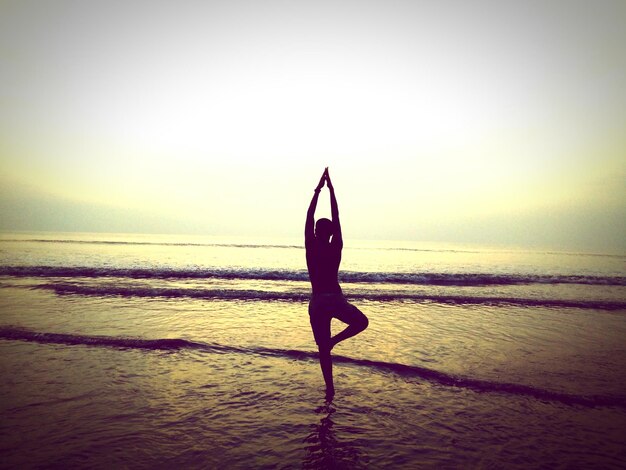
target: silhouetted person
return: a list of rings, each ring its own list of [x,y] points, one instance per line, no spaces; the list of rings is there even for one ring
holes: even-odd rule
[[[334,392],[331,351],[336,344],[361,332],[368,326],[368,318],[345,299],[338,281],[338,273],[343,243],[337,203],[333,186],[326,168],[315,191],[308,210],[305,226],[305,241],[307,265],[312,288],[312,294],[309,306],[310,321],[314,337],[318,347],[320,364],[325,382],[327,399],[332,399]],[[319,194],[326,182],[330,192],[332,221],[325,218],[320,218],[314,226],[314,215],[318,200]],[[335,336],[331,338],[331,321],[333,317],[347,324],[346,328]]]

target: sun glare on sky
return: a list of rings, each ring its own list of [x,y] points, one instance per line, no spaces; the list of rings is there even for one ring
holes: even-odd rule
[[[299,236],[310,194],[325,165],[331,167],[347,232],[354,237],[525,244],[624,250],[626,206],[626,63],[626,4],[620,1],[581,2],[401,1],[206,1],[84,1],[25,1],[3,2],[0,6],[0,161],[2,229],[130,231]]]

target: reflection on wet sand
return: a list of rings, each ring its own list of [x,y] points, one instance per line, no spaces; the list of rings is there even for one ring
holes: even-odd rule
[[[319,421],[310,425],[311,433],[302,441],[306,444],[304,448],[305,452],[305,457],[301,466],[306,469],[344,469],[365,468],[365,465],[356,447],[349,442],[342,442],[337,439],[335,424],[331,416],[338,411],[332,404],[332,402],[327,402],[314,410],[316,414],[322,416]]]

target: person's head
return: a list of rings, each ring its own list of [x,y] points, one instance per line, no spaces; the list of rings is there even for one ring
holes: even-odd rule
[[[329,242],[330,238],[334,233],[334,225],[332,221],[326,218],[321,218],[316,222],[315,229],[315,236],[319,241]]]

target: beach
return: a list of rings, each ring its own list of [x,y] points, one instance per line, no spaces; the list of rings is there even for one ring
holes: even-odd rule
[[[345,241],[340,279],[345,296],[369,317],[369,329],[333,349],[336,395],[331,404],[324,401],[324,386],[306,311],[310,293],[302,240],[110,234],[4,233],[0,239],[0,365],[1,467],[6,468],[64,467],[79,468],[386,468],[624,468],[626,464],[626,290],[626,255],[390,241]]]

